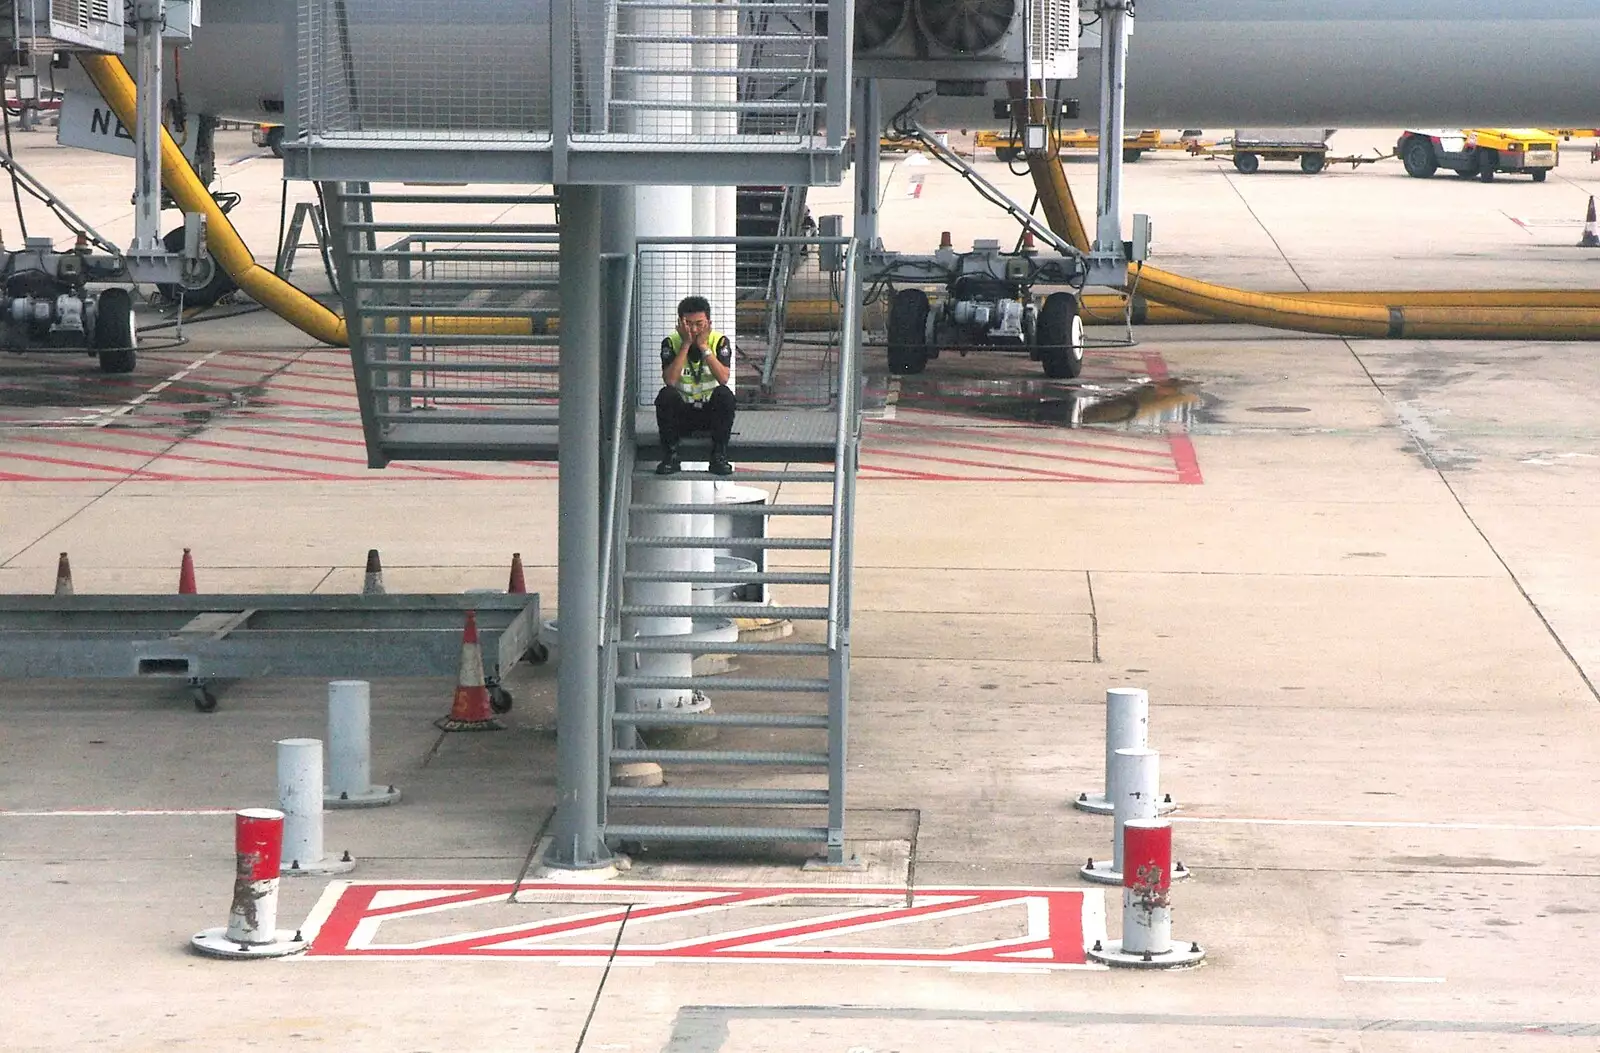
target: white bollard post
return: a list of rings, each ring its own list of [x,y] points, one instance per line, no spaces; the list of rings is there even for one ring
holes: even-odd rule
[[[1112,773],[1115,752],[1120,749],[1146,748],[1149,744],[1149,698],[1147,690],[1135,688],[1113,688],[1106,691],[1105,774],[1105,789],[1099,793],[1081,793],[1073,803],[1075,808],[1097,814],[1112,814]],[[1163,813],[1173,810],[1176,806],[1168,795],[1157,807]]]
[[[359,680],[331,681],[328,686],[328,787],[322,800],[326,808],[361,808],[387,805],[399,800],[401,792],[394,786],[377,786],[371,782],[370,683]]]
[[[227,927],[202,930],[190,939],[191,948],[210,957],[239,959],[279,957],[302,950],[305,946],[300,933],[277,930],[277,896],[285,816],[281,811],[270,809],[245,809],[236,813],[236,872],[232,905]]]
[[[1122,939],[1117,941],[1097,941],[1089,950],[1088,957],[1109,965],[1142,968],[1174,968],[1198,964],[1206,955],[1198,943],[1174,944],[1171,938],[1170,884],[1173,879],[1172,833],[1170,820],[1152,818],[1131,820],[1125,826],[1124,859],[1127,873],[1123,882]]]
[[[278,741],[277,766],[279,805],[285,816],[283,836],[283,874],[287,876],[320,875],[349,872],[354,866],[354,861],[346,851],[340,859],[325,858],[323,852],[323,810],[322,741],[314,739],[287,739]]]
[[[1110,860],[1097,861],[1091,858],[1080,870],[1080,875],[1087,880],[1105,884],[1121,884],[1124,879],[1124,830],[1128,821],[1156,818],[1159,789],[1159,752],[1148,748],[1118,749],[1114,754],[1111,782],[1114,807],[1113,855]],[[1173,878],[1180,879],[1188,875],[1180,864]]]

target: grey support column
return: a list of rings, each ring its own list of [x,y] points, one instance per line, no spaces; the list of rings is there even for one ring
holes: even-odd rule
[[[1121,253],[1120,202],[1126,85],[1126,58],[1131,19],[1132,0],[1101,0],[1099,7],[1101,19],[1101,35],[1099,150],[1099,172],[1094,249],[1098,252]]]
[[[137,35],[136,103],[135,232],[130,248],[134,253],[158,253],[164,251],[160,230],[161,186],[161,93],[163,69],[162,30],[165,7],[163,0],[139,0],[134,6]]]
[[[863,252],[871,252],[877,247],[880,192],[879,185],[879,139],[883,129],[879,85],[877,79],[856,79],[855,86],[856,99],[853,108],[855,115],[854,185],[856,198],[854,234]]]
[[[608,868],[613,864],[599,827],[601,797],[607,785],[599,768],[600,703],[598,653],[601,611],[598,581],[602,324],[601,303],[601,189],[587,186],[563,186],[561,192],[562,225],[559,254],[562,327],[560,347],[558,600],[563,658],[558,673],[557,728],[558,737],[557,808],[544,865],[559,869],[588,870]]]

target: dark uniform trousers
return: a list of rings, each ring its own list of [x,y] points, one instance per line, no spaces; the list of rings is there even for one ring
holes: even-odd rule
[[[663,386],[655,399],[656,418],[662,446],[669,448],[675,447],[683,435],[708,432],[714,445],[718,450],[725,450],[730,438],[735,415],[736,400],[733,392],[726,385],[718,385],[709,398],[699,404],[686,401],[675,387]]]

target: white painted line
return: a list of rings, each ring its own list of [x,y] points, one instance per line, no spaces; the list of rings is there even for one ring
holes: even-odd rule
[[[1164,817],[1176,822],[1227,825],[1273,825],[1284,826],[1466,830],[1522,832],[1600,832],[1600,825],[1572,824],[1545,825],[1460,822],[1290,819],[1202,817],[1168,815]]]
[[[1446,982],[1445,977],[1401,976],[1344,976],[1343,981],[1357,983],[1393,983],[1442,984]]]
[[[0,818],[13,817],[136,817],[233,815],[238,809],[68,809],[38,810],[10,809],[0,810]]]
[[[886,399],[882,419],[886,421],[892,421],[896,419],[897,411],[897,405],[901,389],[901,379],[897,376],[891,376],[888,381]]]
[[[220,355],[226,353],[227,348],[221,348],[201,357],[171,376],[157,384],[144,393],[104,415],[93,426],[97,428],[105,427],[117,419],[136,410],[170,386],[181,381]]]

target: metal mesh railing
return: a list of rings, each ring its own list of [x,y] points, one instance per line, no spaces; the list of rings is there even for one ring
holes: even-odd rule
[[[828,0],[615,0],[615,45],[604,109],[604,131],[610,139],[652,142],[693,141],[697,142],[796,141],[821,133],[827,103],[822,91],[828,52]]]
[[[313,141],[335,139],[427,142],[456,139],[510,142],[548,140],[551,124],[550,26],[547,6],[541,15],[530,5],[508,4],[501,0],[451,0],[449,4],[393,0],[298,0],[299,126]]]
[[[691,294],[703,295],[711,302],[713,327],[728,336],[734,347],[734,382],[742,405],[757,403],[776,408],[818,408],[834,404],[845,304],[851,295],[845,280],[841,239],[810,237],[743,237],[640,241],[634,314],[635,352],[642,381],[639,399],[642,406],[654,398],[661,370],[661,341],[674,330],[678,301]]]
[[[553,198],[536,194],[462,197],[408,193],[345,192],[335,207],[337,222],[330,224],[349,273],[345,300],[352,324],[352,357],[371,422],[380,428],[426,411],[429,423],[481,422],[488,413],[502,423],[548,421],[556,401],[559,315],[558,290],[559,265]]]

